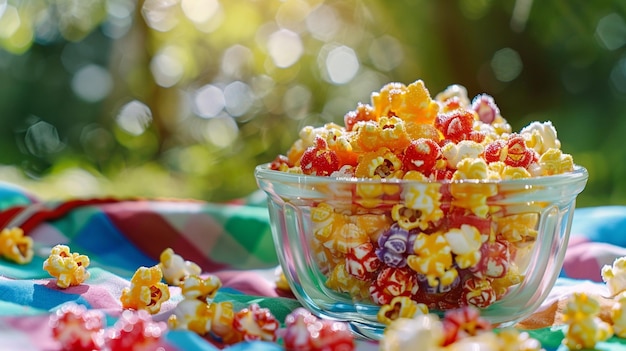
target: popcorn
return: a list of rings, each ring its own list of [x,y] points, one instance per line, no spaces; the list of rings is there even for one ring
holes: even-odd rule
[[[210,336],[214,339],[225,344],[233,344],[243,340],[243,335],[234,327],[235,313],[233,303],[229,301],[224,301],[220,302],[214,302],[208,305],[209,315],[211,316],[210,327]]]
[[[90,274],[87,270],[87,268],[91,262],[87,256],[76,253],[71,253],[69,247],[65,245],[57,245],[52,248],[49,257],[43,262],[43,269],[47,271],[49,274],[57,279],[56,283],[58,287],[64,289],[73,286],[79,285],[89,278]]]
[[[235,314],[233,322],[234,328],[243,335],[243,340],[250,341],[256,340],[271,341],[275,341],[277,338],[276,333],[280,325],[276,318],[271,314],[270,310],[266,308],[262,308],[257,304],[252,303],[248,308],[243,309]]]
[[[381,305],[389,304],[394,297],[403,296],[410,296],[415,293],[419,288],[415,275],[408,268],[402,268],[386,267],[380,271],[376,279],[369,288],[370,295],[373,301]]]
[[[454,143],[447,143],[441,148],[441,152],[449,167],[453,169],[457,169],[459,164],[462,160],[469,159],[473,160],[480,159],[479,157],[484,151],[484,146],[476,142],[469,140],[463,140],[456,144]]]
[[[282,331],[282,336],[284,344],[286,350],[295,351],[351,351],[355,349],[354,338],[347,324],[342,322],[327,320],[320,320],[305,309],[300,307],[291,312],[285,319],[285,327]]]
[[[163,348],[161,340],[167,329],[166,323],[153,321],[150,314],[144,310],[139,310],[135,311],[129,310],[125,310],[120,317],[112,327],[105,332],[105,341],[107,350],[114,351],[156,350]]]
[[[4,228],[0,233],[0,255],[13,262],[20,264],[31,263],[33,256],[33,241],[31,237],[25,236],[23,230],[17,226],[12,228]]]
[[[415,302],[411,298],[404,296],[397,296],[392,299],[389,304],[386,304],[381,307],[377,315],[378,322],[388,325],[399,318],[412,318],[417,315],[424,315],[429,313],[428,307],[424,304]]]
[[[446,286],[452,284],[459,274],[453,264],[452,250],[443,233],[438,232],[430,234],[419,233],[414,243],[413,250],[415,254],[408,256],[407,261],[410,268],[419,273],[425,275],[428,280],[428,284],[433,287],[440,285]]]
[[[145,267],[142,266],[137,269],[131,279],[130,286],[123,289],[120,299],[123,309],[144,310],[152,314],[158,313],[163,302],[169,299],[170,295],[169,290],[167,285],[160,282],[163,277],[159,266]]]
[[[542,123],[538,122],[533,122],[531,123],[520,131],[520,135],[524,137],[527,146],[534,149],[540,156],[550,149],[560,149],[561,144],[557,136],[557,131],[550,121]]]
[[[332,199],[321,202],[313,200],[308,203],[310,223],[304,223],[305,230],[314,233],[306,244],[327,288],[347,295],[356,300],[366,300],[385,307],[395,297],[407,298],[432,308],[445,310],[463,305],[486,307],[505,297],[511,287],[523,282],[530,254],[537,240],[539,216],[545,204],[509,205],[514,196],[500,180],[506,181],[565,173],[574,170],[573,158],[560,150],[560,142],[551,123],[532,123],[515,134],[491,95],[480,94],[470,100],[464,87],[453,84],[432,99],[422,80],[410,84],[390,83],[371,95],[371,104],[361,104],[344,115],[343,126],[332,123],[319,127],[304,127],[285,157],[275,159],[271,168],[281,171],[341,179],[347,181],[324,185],[312,190],[332,195]],[[352,184],[353,177],[363,180]]]
[[[347,272],[351,275],[360,280],[367,280],[373,277],[382,264],[381,260],[377,256],[374,246],[371,242],[368,242],[349,249],[346,255],[345,267]]]
[[[612,326],[614,331],[615,335],[621,338],[626,338],[626,292],[622,292],[615,297],[616,301],[611,308],[610,313]]]
[[[160,261],[158,265],[162,272],[163,277],[168,284],[178,286],[188,277],[192,275],[199,275],[201,272],[201,268],[193,262],[184,260],[181,256],[176,254],[171,248],[166,248],[160,255]]]
[[[470,225],[464,224],[459,228],[453,228],[446,232],[444,236],[449,245],[451,250],[455,255],[455,261],[459,268],[463,269],[471,267],[477,264],[481,257],[480,247],[482,243],[481,234],[478,229]]]
[[[391,267],[402,268],[406,266],[406,258],[411,251],[417,234],[409,232],[400,225],[394,224],[378,238],[378,246],[375,250],[376,256],[385,264]]]
[[[480,316],[479,310],[474,307],[469,306],[445,312],[442,322],[444,334],[444,338],[443,345],[449,345],[457,341],[471,336],[475,336],[482,333],[490,332],[492,328],[491,324],[486,320]]]
[[[49,323],[52,333],[53,338],[60,343],[62,350],[73,351],[85,351],[100,350],[104,344],[103,335],[103,329],[105,325],[104,315],[100,312],[96,310],[89,310],[84,306],[73,303],[69,303],[63,305],[50,316]]]
[[[414,318],[400,318],[392,322],[384,331],[383,337],[380,342],[379,350],[384,351],[402,351],[409,350],[440,351],[444,340],[444,328],[442,323],[436,315],[431,314],[419,315]]]
[[[612,265],[604,265],[601,270],[601,274],[602,278],[606,285],[609,291],[610,296],[616,296],[622,292],[626,291],[626,256],[615,259]]]
[[[606,340],[614,334],[611,325],[601,320],[598,316],[600,309],[600,305],[597,299],[582,292],[579,293],[573,293],[568,299],[563,312],[563,320],[567,325],[565,336],[562,343],[572,350],[593,349],[597,342]]]

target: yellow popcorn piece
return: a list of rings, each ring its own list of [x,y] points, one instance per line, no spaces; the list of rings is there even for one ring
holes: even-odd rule
[[[169,327],[174,330],[188,330],[200,335],[204,335],[208,333],[211,327],[212,317],[208,304],[196,299],[189,299],[185,298],[178,303],[174,310],[172,315],[170,315],[167,321]]]
[[[444,236],[455,256],[455,261],[460,268],[463,269],[471,267],[475,265],[479,262],[481,257],[480,248],[482,244],[482,239],[481,234],[478,229],[470,225],[464,224],[459,228],[453,228],[444,234]]]
[[[211,323],[210,332],[212,336],[217,338],[222,343],[229,345],[239,342],[242,338],[239,332],[233,327],[233,323],[236,312],[233,303],[229,301],[222,301],[224,302],[212,303],[209,306],[209,313],[211,317]]]
[[[518,214],[500,217],[496,217],[497,230],[503,238],[512,243],[534,240],[538,235],[537,226],[539,219],[539,213],[525,213],[523,214]]]
[[[56,283],[58,287],[64,289],[73,286],[79,285],[89,278],[90,274],[87,270],[87,268],[91,262],[87,256],[76,253],[71,253],[69,247],[65,245],[57,245],[52,248],[49,257],[43,262],[43,269],[57,279]]]
[[[411,269],[426,276],[429,285],[435,287],[440,285],[445,286],[452,284],[458,276],[458,271],[454,268],[453,263],[452,250],[443,233],[439,232],[430,234],[419,233],[415,241],[413,248],[415,254],[407,256],[407,263]]]
[[[20,264],[31,263],[33,256],[33,241],[31,237],[25,236],[23,230],[17,226],[12,228],[4,228],[0,233],[0,255],[13,262]]]
[[[614,332],[618,337],[622,338],[626,338],[626,293],[622,292],[615,299],[616,301],[612,307],[610,312],[611,320]]]
[[[327,287],[339,292],[347,293],[354,298],[366,300],[370,297],[369,289],[370,283],[365,281],[361,281],[348,273],[344,263],[342,263],[335,266],[333,270],[328,277],[325,284]]]
[[[418,315],[425,315],[429,313],[428,307],[425,304],[419,303],[406,296],[396,296],[388,304],[381,306],[377,316],[378,321],[384,324],[388,325],[399,318],[412,318]]]
[[[131,278],[130,287],[123,288],[120,300],[124,309],[145,310],[152,314],[159,313],[162,303],[168,300],[170,296],[169,290],[167,285],[161,282],[163,277],[160,269],[157,265],[150,267],[139,267]]]
[[[597,299],[583,292],[576,292],[569,296],[563,312],[563,319],[567,327],[563,343],[571,350],[593,349],[597,342],[606,340],[613,335],[613,330],[611,325],[601,320],[598,316],[600,312],[600,304]]]
[[[409,350],[432,351],[438,351],[443,350],[442,346],[445,339],[444,327],[443,324],[437,316],[433,314],[427,314],[425,315],[419,315],[414,318],[399,318],[386,327],[384,331],[383,337],[380,341],[379,348],[380,351],[404,351]]]
[[[498,180],[502,180],[523,179],[532,177],[531,173],[523,167],[515,167],[506,165],[504,162],[499,161],[497,162],[493,162],[488,164],[490,172],[490,179]]]
[[[387,215],[383,214],[363,214],[359,215],[354,215],[350,217],[350,221],[356,224],[359,228],[363,229],[370,238],[371,242],[376,242],[382,233],[390,227],[392,223],[392,221]]]
[[[319,203],[316,207],[312,208],[310,216],[312,225],[312,229],[315,236],[317,238],[321,241],[325,241],[333,235],[333,233],[339,230],[343,226],[349,222],[349,217],[345,215],[335,212],[333,207],[326,203]]]
[[[491,285],[496,295],[497,300],[504,296],[508,291],[508,289],[512,286],[519,284],[523,281],[524,277],[519,271],[519,267],[513,262],[510,262],[507,270],[504,276],[500,278],[496,278],[492,280]]]
[[[453,175],[452,180],[469,180],[467,179],[481,180],[488,179],[490,174],[489,168],[485,160],[480,158],[463,158],[457,165],[457,169]]]
[[[574,165],[573,159],[571,155],[562,153],[560,149],[551,148],[541,155],[538,161],[539,169],[539,175],[545,176],[559,174],[573,171]]]
[[[450,183],[450,192],[453,197],[452,205],[471,210],[476,215],[481,218],[486,218],[490,209],[487,203],[487,199],[492,196],[497,195],[498,191],[496,184],[482,183]]]
[[[601,270],[601,275],[604,282],[605,282],[611,296],[615,296],[620,293],[626,291],[626,257],[620,257],[615,259],[612,265],[604,265]]]
[[[415,210],[414,215],[417,215],[416,221],[409,220],[408,222],[417,222],[411,229],[417,227],[421,229],[426,229],[429,224],[437,221],[443,218],[443,212],[441,209],[441,193],[440,191],[441,183],[410,183],[405,186],[402,195],[404,202],[404,207],[411,210]],[[399,221],[401,216],[399,207],[395,216],[392,210],[392,216],[395,221]],[[400,224],[401,226],[407,221],[405,216]],[[403,179],[411,179],[406,177]]]
[[[355,224],[351,223],[346,223],[331,234],[331,236],[322,244],[333,253],[346,254],[350,248],[351,248],[370,241],[370,239],[366,232]]]
[[[178,286],[188,277],[192,275],[199,275],[202,270],[196,263],[186,260],[181,256],[175,253],[172,248],[166,248],[160,255],[160,261],[158,265],[162,272],[163,277],[168,284]]]

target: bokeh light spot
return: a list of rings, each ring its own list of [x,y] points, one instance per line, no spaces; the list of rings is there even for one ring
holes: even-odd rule
[[[611,13],[598,21],[595,33],[595,37],[602,46],[611,51],[619,48],[626,44],[626,23],[620,15],[616,13]]]
[[[89,102],[97,102],[102,100],[108,96],[112,89],[113,83],[112,77],[106,69],[98,65],[90,64],[82,68],[74,75],[71,83],[72,89],[77,96]]]
[[[238,135],[239,131],[236,122],[230,117],[220,117],[209,120],[206,126],[206,134],[207,140],[217,147],[227,147],[231,145],[236,139]]]
[[[353,49],[346,46],[339,46],[339,47],[332,49],[328,54],[326,58],[326,68],[330,81],[335,84],[345,84],[354,78],[359,69],[359,62]]]
[[[286,68],[296,63],[303,53],[303,45],[300,36],[296,33],[286,29],[281,29],[270,35],[268,42],[268,51],[272,60],[277,67]]]
[[[281,4],[275,16],[277,24],[282,28],[288,29],[299,32],[303,26],[306,17],[310,11],[310,8],[307,2],[300,0],[289,0],[291,1],[286,1]]]
[[[18,12],[16,8],[12,6],[6,6],[6,2],[3,7],[6,7],[0,17],[0,38],[9,38],[15,34],[18,30],[21,24],[21,20]]]
[[[150,125],[153,119],[151,110],[148,106],[141,102],[136,100],[133,100],[122,107],[116,118],[117,125],[123,130],[132,135],[137,136],[143,134]]]
[[[156,31],[166,32],[175,27],[179,23],[176,13],[175,8],[178,4],[178,0],[145,0],[142,10],[142,14],[148,26]]]
[[[254,99],[253,93],[248,85],[240,81],[235,81],[226,86],[224,93],[225,107],[228,114],[234,117],[238,117],[244,115],[251,107],[253,105]]]
[[[296,85],[289,88],[283,97],[283,110],[287,117],[296,120],[303,120],[307,115],[310,108],[312,97],[312,93],[306,86],[300,85]]]
[[[305,21],[307,28],[313,37],[325,42],[330,41],[335,36],[339,29],[340,25],[340,21],[333,7],[325,5],[320,5],[310,12]]]
[[[124,36],[130,29],[133,23],[133,17],[135,9],[135,5],[133,1],[121,0],[109,0],[107,3],[107,12],[108,16],[106,21],[102,25],[102,30],[105,35],[113,39],[118,39]]]
[[[395,38],[389,35],[385,35],[373,41],[369,49],[369,56],[376,68],[382,71],[389,71],[395,68],[402,63],[404,57],[404,53],[400,42]]]
[[[497,51],[493,56],[491,62],[491,67],[496,78],[498,80],[502,82],[509,82],[517,78],[522,71],[523,65],[520,55],[514,50],[510,48],[504,48]]]
[[[157,84],[163,87],[170,87],[175,85],[182,79],[184,72],[184,68],[181,54],[179,49],[169,46],[157,53],[150,62],[150,69]]]
[[[622,57],[616,64],[613,68],[610,74],[610,79],[614,87],[622,94],[626,94],[626,57]]]
[[[223,55],[221,67],[224,74],[236,78],[242,78],[244,74],[249,70],[253,64],[253,53],[249,48],[242,45],[237,44],[226,49]]]
[[[181,5],[183,12],[187,18],[189,18],[192,22],[200,24],[205,23],[209,21],[213,18],[220,8],[220,3],[216,0],[182,0]]]
[[[61,150],[64,146],[60,139],[56,127],[49,123],[44,121],[38,121],[27,129],[25,137],[25,146],[30,153],[36,156],[43,156],[54,153]]]
[[[207,118],[217,117],[222,111],[225,105],[225,99],[222,90],[217,86],[208,84],[197,90],[194,99],[194,104],[196,112],[200,117]]]

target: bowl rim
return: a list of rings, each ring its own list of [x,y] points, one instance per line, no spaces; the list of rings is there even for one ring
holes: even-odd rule
[[[431,183],[444,184],[484,184],[513,185],[533,185],[560,184],[577,181],[587,180],[589,176],[587,169],[585,167],[575,164],[572,171],[553,175],[529,177],[530,178],[508,179],[504,180],[482,179],[442,180],[428,180],[424,181],[418,180],[393,178],[389,179],[379,179],[352,177],[335,177],[310,175],[273,170],[269,168],[271,163],[266,163],[255,166],[255,177],[259,180],[267,180],[281,182],[312,183],[333,184],[412,184],[420,183],[427,184]]]

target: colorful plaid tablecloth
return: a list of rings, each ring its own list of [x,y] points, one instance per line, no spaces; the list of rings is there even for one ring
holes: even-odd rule
[[[223,284],[214,301],[232,301],[237,311],[253,303],[269,308],[281,323],[287,314],[300,305],[289,293],[277,289],[275,284],[277,263],[264,195],[256,193],[241,201],[225,204],[215,204],[192,200],[100,199],[78,199],[55,203],[39,202],[36,197],[8,184],[0,184],[0,226],[20,226],[35,240],[35,256],[30,264],[19,265],[0,258],[0,350],[58,350],[59,346],[52,336],[48,323],[50,314],[64,304],[74,302],[107,313],[107,323],[112,325],[121,308],[119,297],[123,288],[129,286],[129,279],[138,267],[157,265],[160,252],[169,247],[185,258],[200,265],[204,273],[218,276]],[[575,213],[573,229],[563,271],[551,295],[534,317],[522,325],[549,350],[562,349],[563,329],[551,310],[572,291],[600,291],[605,288],[600,278],[600,268],[626,253],[626,207],[614,206],[578,209]],[[72,251],[90,256],[90,278],[83,284],[65,289],[58,289],[52,277],[41,267],[55,244],[67,244]],[[216,350],[222,347],[190,331],[168,331],[164,337],[167,350]],[[178,287],[170,287],[171,297],[153,319],[165,321],[182,297]],[[279,344],[263,342],[244,342],[226,348],[231,351],[248,350],[283,350]],[[615,350],[624,348],[623,339],[613,338],[598,345],[598,350]],[[358,340],[357,350],[378,350],[377,343]]]

